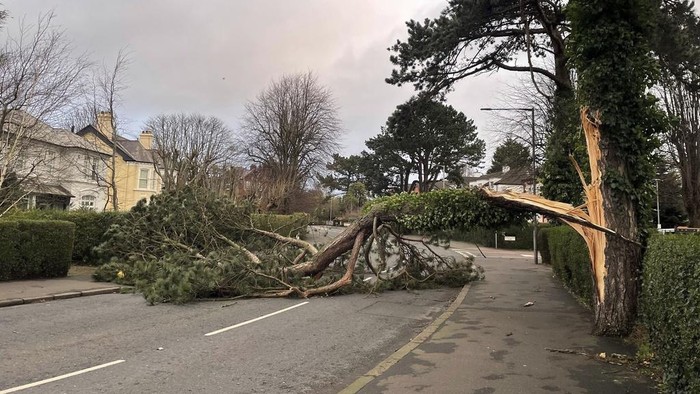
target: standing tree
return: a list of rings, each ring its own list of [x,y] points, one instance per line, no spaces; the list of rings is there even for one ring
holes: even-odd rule
[[[363,157],[359,155],[352,155],[345,157],[338,154],[332,154],[333,162],[326,164],[326,169],[330,171],[330,174],[323,176],[319,176],[321,186],[325,187],[331,190],[338,190],[347,192],[351,184],[357,182],[362,181],[363,177],[362,171]]]
[[[421,192],[429,191],[443,171],[448,174],[459,174],[464,165],[477,165],[484,156],[484,142],[477,138],[476,128],[466,116],[452,107],[430,99],[418,97],[398,106],[394,113],[387,119],[387,124],[380,137],[387,139],[395,152],[411,163],[411,169],[417,174]]]
[[[211,188],[210,182],[214,176],[218,176],[226,168],[230,168],[235,155],[232,132],[222,121],[215,117],[206,117],[200,114],[163,114],[150,118],[146,123],[146,127],[153,133],[154,143],[154,152],[157,158],[155,168],[163,182],[164,190],[179,190],[188,185]]]
[[[248,159],[266,169],[271,182],[278,186],[268,200],[267,208],[288,212],[289,198],[295,191],[303,188],[308,179],[323,166],[337,148],[337,142],[341,129],[336,108],[330,91],[319,84],[317,79],[311,72],[304,74],[286,75],[277,81],[273,81],[256,99],[246,105],[246,114],[243,121],[243,129],[245,141],[245,152]]]
[[[0,200],[0,216],[19,201],[27,192],[17,193],[26,177],[16,177],[15,170],[24,159],[23,154],[39,122],[51,123],[58,116],[59,112],[69,106],[80,91],[81,78],[89,63],[84,56],[75,57],[71,46],[66,40],[62,32],[52,28],[53,13],[39,17],[36,27],[31,27],[21,23],[17,37],[8,36],[0,54]],[[40,163],[27,163],[30,170]],[[4,18],[4,11],[0,16]]]
[[[648,92],[656,75],[656,65],[651,56],[651,37],[659,4],[654,0],[573,0],[568,10],[572,26],[570,41],[572,57],[579,77],[579,93],[581,102],[597,115],[594,123],[599,132],[588,141],[589,153],[599,151],[598,157],[590,165],[603,175],[599,188],[599,217],[604,225],[618,235],[607,234],[596,247],[602,248],[602,255],[594,260],[594,272],[596,276],[595,333],[603,335],[621,335],[629,332],[636,317],[643,233],[641,229],[646,223],[652,205],[650,189],[654,172],[652,154],[657,145],[656,133],[660,130],[659,115],[654,106],[655,100]]]
[[[413,169],[413,165],[410,160],[400,151],[396,149],[396,141],[387,131],[383,126],[380,134],[364,142],[371,152],[363,152],[365,162],[370,165],[364,168],[373,174],[365,174],[375,180],[371,189],[376,194],[398,193],[409,191],[410,185],[409,179]]]
[[[691,227],[700,227],[700,20],[693,10],[693,4],[685,0],[663,2],[658,38],[655,49],[660,61],[662,72],[658,90],[664,109],[671,119],[670,126],[667,133],[662,136],[665,147],[679,171],[685,208]]]
[[[531,162],[531,156],[529,148],[511,138],[508,138],[500,145],[495,150],[492,160],[492,164],[487,173],[502,172],[505,165],[511,168],[510,169],[528,166]]]
[[[537,100],[523,97],[517,98],[518,105],[545,109],[549,132],[539,145],[545,146],[545,162],[541,169],[542,191],[547,197],[577,203],[581,201],[582,190],[576,173],[569,164],[568,155],[572,154],[581,161],[585,156],[583,138],[579,132],[578,113],[574,92],[574,81],[566,45],[570,29],[566,8],[568,0],[489,0],[451,0],[438,19],[407,22],[409,38],[404,42],[398,42],[389,49],[394,53],[389,60],[396,66],[387,82],[393,84],[413,83],[416,89],[441,94],[450,90],[458,80],[474,75],[501,70],[527,74],[531,83],[530,91],[544,99],[545,107]],[[530,131],[529,117],[512,123],[525,123]],[[525,57],[526,65],[517,62]]]

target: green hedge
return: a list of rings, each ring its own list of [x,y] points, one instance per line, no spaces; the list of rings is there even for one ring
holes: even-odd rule
[[[651,237],[644,259],[642,302],[642,315],[648,330],[651,344],[664,371],[664,383],[668,392],[700,393],[700,235],[689,235],[656,235]]]
[[[542,252],[542,259],[545,264],[551,264],[555,275],[577,296],[587,305],[593,305],[594,287],[589,253],[585,242],[581,236],[568,226],[556,226],[543,229],[540,233],[539,240],[543,250],[546,244],[548,252]]]
[[[11,280],[58,277],[66,276],[70,267],[75,231],[75,224],[65,221],[35,220],[2,220],[0,224],[0,280]]]
[[[295,213],[290,215],[266,214],[255,214],[251,215],[251,219],[255,228],[268,231],[276,232],[285,236],[290,236],[294,237],[298,235],[301,237],[305,236],[307,231],[307,227],[310,221],[310,215],[303,213]]]
[[[39,220],[61,220],[71,222],[75,224],[75,240],[72,258],[73,262],[91,265],[99,264],[99,258],[93,249],[104,241],[104,235],[107,230],[123,213],[115,212],[100,212],[79,210],[75,211],[43,210],[31,210],[27,211],[16,211],[7,216],[11,220],[16,219]]]
[[[522,226],[513,225],[502,229],[497,230],[481,228],[466,232],[456,232],[451,235],[451,239],[458,241],[468,242],[477,244],[481,246],[490,247],[495,247],[495,236],[497,233],[498,239],[498,249],[509,249],[532,250],[533,244],[532,240],[533,230],[532,225]],[[505,236],[515,236],[515,241],[505,241]],[[538,227],[538,232],[542,230]]]

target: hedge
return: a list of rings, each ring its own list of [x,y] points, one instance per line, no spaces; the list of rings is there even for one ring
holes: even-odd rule
[[[546,245],[546,252],[542,251],[542,259],[545,264],[551,264],[554,273],[563,283],[567,287],[587,305],[593,305],[594,287],[589,253],[585,242],[581,236],[568,226],[556,226],[542,229],[538,238],[543,251]]]
[[[123,213],[115,212],[100,212],[79,210],[75,211],[45,210],[30,210],[28,211],[16,211],[10,214],[8,218],[11,220],[16,219],[22,219],[35,220],[39,219],[48,220],[61,220],[71,222],[75,224],[75,239],[72,258],[73,262],[91,265],[99,264],[99,260],[94,248],[104,241],[104,235],[106,231]]]
[[[66,276],[71,265],[71,259],[75,230],[75,224],[65,221],[39,220],[2,220],[0,224],[0,280],[14,280],[40,278],[61,277]]]
[[[275,232],[283,235],[295,237],[296,236],[302,237],[306,235],[307,227],[310,221],[310,215],[303,213],[295,213],[290,215],[268,214],[255,214],[251,215],[251,219],[255,228],[263,230]]]
[[[642,318],[648,330],[652,347],[664,371],[664,383],[666,391],[696,393],[700,392],[700,235],[656,235],[651,237],[644,259],[644,265],[642,293]]]
[[[497,230],[481,228],[466,232],[456,232],[451,235],[451,239],[458,241],[468,242],[477,244],[481,246],[490,247],[495,247],[495,233],[498,237],[498,249],[512,249],[531,250],[533,246],[532,238],[533,232],[532,225],[522,226],[508,226],[503,229]],[[505,241],[505,236],[515,236],[515,241]],[[538,233],[547,226],[538,226]]]

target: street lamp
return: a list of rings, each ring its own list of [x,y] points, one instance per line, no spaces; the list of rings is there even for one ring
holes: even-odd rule
[[[660,221],[660,216],[659,197],[659,178],[655,179],[654,180],[656,184],[656,201],[657,221],[657,230],[661,230],[662,227]]]
[[[531,114],[531,133],[532,155],[532,191],[533,195],[537,195],[536,182],[536,156],[535,121],[535,107],[528,107],[526,108],[481,108],[482,111],[529,111]],[[537,214],[533,212],[533,241],[534,263],[538,265],[537,233]]]

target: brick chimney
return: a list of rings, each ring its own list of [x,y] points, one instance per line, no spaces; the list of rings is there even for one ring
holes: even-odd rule
[[[96,124],[97,129],[111,141],[112,140],[114,131],[112,123],[112,116],[111,112],[102,111],[97,114],[97,126]]]
[[[142,131],[138,138],[139,143],[147,150],[151,150],[152,148],[153,135],[151,131],[147,130],[143,130],[145,131]]]

